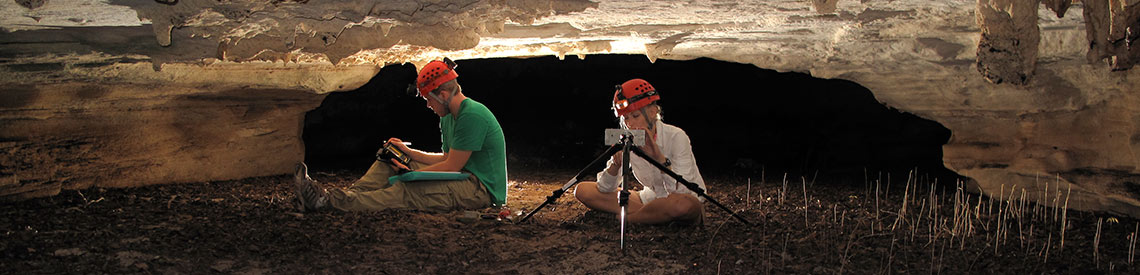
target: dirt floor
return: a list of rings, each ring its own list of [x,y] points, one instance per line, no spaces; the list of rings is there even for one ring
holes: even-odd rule
[[[43,273],[149,273],[172,274],[232,273],[241,274],[357,273],[382,274],[431,273],[581,274],[586,273],[814,274],[947,273],[1049,274],[1136,273],[1133,236],[1140,225],[1135,219],[1037,206],[1029,200],[1006,204],[958,192],[954,186],[932,188],[921,180],[886,182],[872,179],[856,185],[778,179],[706,178],[713,197],[755,224],[748,227],[707,202],[705,225],[627,226],[625,250],[619,248],[619,223],[614,215],[588,211],[568,194],[524,224],[513,223],[573,176],[573,172],[527,173],[512,171],[508,207],[516,215],[507,220],[481,219],[470,224],[458,221],[463,212],[431,213],[411,211],[298,213],[291,208],[291,176],[251,178],[233,181],[120,189],[69,191],[54,197],[0,205],[0,270],[12,274]],[[344,187],[361,175],[362,171],[315,171],[312,176],[323,183]],[[1064,194],[1049,199],[1063,203]]]

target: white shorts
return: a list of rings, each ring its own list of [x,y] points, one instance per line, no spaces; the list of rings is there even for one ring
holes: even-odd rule
[[[656,193],[648,189],[645,189],[637,191],[632,191],[631,195],[634,193],[638,194],[643,205],[648,203],[656,199]],[[604,193],[616,192],[620,191],[617,186],[612,186],[612,187],[608,186],[604,187],[601,183],[597,183],[597,188],[599,192]],[[612,190],[610,191],[604,191],[606,190]],[[611,187],[607,189],[606,187]]]
[[[633,191],[630,193],[637,193],[641,200],[643,205],[645,205],[658,198],[659,198],[655,192],[649,189],[643,189],[638,191]],[[621,191],[617,187],[616,185],[611,188],[605,188],[613,191],[606,192],[602,185],[599,182],[597,185],[599,192],[606,193]],[[699,201],[703,202],[704,200],[703,198],[697,197]],[[696,196],[695,194],[687,193],[683,193],[689,195]],[[666,193],[665,196],[669,196]]]
[[[651,190],[647,189],[642,189],[644,190],[637,191],[637,193],[640,198],[643,205],[646,205],[657,198],[656,193]]]

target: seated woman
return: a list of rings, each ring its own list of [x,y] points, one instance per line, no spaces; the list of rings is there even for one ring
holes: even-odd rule
[[[697,184],[704,190],[705,185],[695,161],[687,134],[681,128],[661,122],[661,109],[656,103],[660,98],[656,90],[647,82],[641,79],[632,79],[617,87],[614,97],[613,107],[623,129],[645,130],[647,134],[645,145],[638,147],[656,161],[689,181]],[[690,190],[639,156],[633,154],[630,158],[632,172],[635,177],[645,188],[641,191],[631,192],[627,207],[627,221],[632,223],[655,224],[678,221],[700,224],[703,220],[704,207],[700,198]],[[622,175],[622,155],[620,151],[611,157],[607,164],[607,168],[597,175],[598,182],[582,182],[575,188],[575,198],[591,209],[618,214],[620,209],[617,197],[619,179]]]

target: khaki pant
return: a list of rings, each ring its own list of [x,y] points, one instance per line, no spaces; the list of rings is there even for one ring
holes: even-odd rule
[[[334,188],[329,190],[329,202],[335,208],[346,211],[376,211],[388,209],[412,209],[441,212],[459,209],[479,209],[491,206],[492,200],[486,189],[474,175],[464,180],[396,182],[389,184],[388,178],[396,173],[388,164],[376,161],[361,179],[345,190]],[[414,161],[409,168],[418,169],[427,165]]]

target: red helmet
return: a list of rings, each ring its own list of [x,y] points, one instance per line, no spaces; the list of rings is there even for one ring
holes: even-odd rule
[[[615,115],[619,117],[636,110],[638,110],[660,99],[659,95],[653,87],[646,81],[642,79],[632,79],[622,84],[615,87],[616,90],[613,101],[613,108],[615,111]]]
[[[428,94],[444,83],[457,78],[458,74],[454,71],[457,66],[458,65],[448,58],[444,58],[442,61],[438,60],[432,61],[425,65],[423,69],[419,72],[416,83],[416,88],[422,97],[427,98]]]

